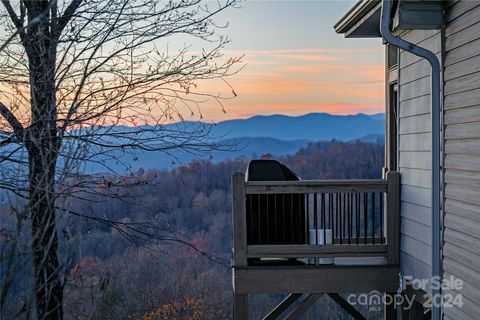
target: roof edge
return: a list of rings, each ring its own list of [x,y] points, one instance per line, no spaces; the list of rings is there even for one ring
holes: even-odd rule
[[[380,0],[360,0],[337,22],[334,27],[335,32],[340,33],[345,33],[360,20],[371,10],[382,1]]]

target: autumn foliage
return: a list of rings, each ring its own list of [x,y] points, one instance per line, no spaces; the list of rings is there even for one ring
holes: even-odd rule
[[[226,319],[230,318],[226,314],[222,314],[222,311],[216,311],[209,308],[208,304],[201,300],[191,299],[187,298],[180,301],[174,301],[144,315],[143,320],[193,320]]]
[[[164,233],[183,236],[193,247],[167,241],[157,242],[136,238],[129,238],[119,230],[104,224],[73,218],[60,223],[61,230],[69,230],[68,237],[72,247],[61,247],[62,254],[66,255],[71,249],[75,253],[70,264],[64,267],[68,269],[65,290],[65,319],[94,320],[229,319],[231,312],[231,175],[235,172],[245,172],[249,158],[238,158],[217,163],[209,161],[193,161],[187,165],[170,170],[143,169],[126,174],[122,178],[101,177],[96,186],[97,192],[93,194],[78,194],[78,198],[70,204],[72,209],[81,214],[94,214],[99,217],[122,222],[143,221],[154,223],[164,228]],[[313,143],[292,155],[276,157],[295,171],[303,179],[338,179],[379,178],[383,161],[383,145],[359,142],[351,143],[331,141]],[[253,297],[251,315],[256,319],[263,317],[268,308],[278,303],[283,297]],[[338,309],[326,302],[317,304],[313,314],[304,319],[327,319]],[[28,279],[31,271],[28,260],[16,267],[18,278]],[[5,230],[14,225],[12,216],[8,210],[0,210],[0,219],[4,222]],[[11,299],[13,305],[4,311],[14,310],[16,302],[20,301],[23,283],[17,282],[17,297]],[[98,193],[113,194],[111,198],[99,197]],[[339,319],[345,318],[345,314],[340,313]],[[1,236],[8,236],[3,230]]]

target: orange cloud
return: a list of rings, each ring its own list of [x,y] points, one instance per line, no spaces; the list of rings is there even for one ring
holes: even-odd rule
[[[318,89],[318,84],[310,79],[302,77],[294,77],[281,71],[280,69],[274,69],[278,71],[276,72],[273,70],[262,72],[258,72],[247,70],[243,73],[232,77],[228,80],[241,99],[249,95],[277,96],[303,92]]]
[[[334,70],[344,70],[350,67],[348,65],[337,63],[310,64],[306,64],[296,65],[285,65],[281,68],[285,71],[297,74],[318,74],[328,72]]]
[[[369,70],[366,70],[365,74],[370,78],[374,80],[381,81],[383,84],[385,77],[384,65],[379,65]]]
[[[302,54],[304,55],[292,54],[275,54],[271,57],[277,58],[294,60],[311,61],[324,61],[341,60],[345,60],[345,58],[337,56],[327,55],[310,55]]]
[[[245,51],[237,50],[224,50],[223,52],[230,55],[236,55],[236,56],[245,54],[246,55],[264,55],[285,54],[314,53],[349,53],[353,54],[358,53],[363,53],[382,52],[385,50],[381,48],[368,48],[346,49],[324,48],[310,48],[288,49],[260,50],[243,50]]]
[[[311,88],[311,83],[306,81],[291,79],[250,79],[250,81],[246,80],[247,81],[238,82],[232,81],[232,85],[234,86],[235,90],[239,95],[248,94],[261,95],[274,94],[278,95],[287,94],[295,92],[296,93],[305,91]]]
[[[361,98],[380,98],[380,99],[384,97],[384,91],[383,87],[381,87],[377,90],[359,89],[351,89],[347,91],[346,92],[347,95],[356,97]]]

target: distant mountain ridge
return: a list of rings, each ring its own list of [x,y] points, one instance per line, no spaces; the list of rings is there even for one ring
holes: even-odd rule
[[[208,159],[217,162],[230,158],[235,158],[240,156],[251,157],[257,157],[268,153],[274,156],[292,154],[314,141],[328,141],[333,139],[345,141],[354,141],[359,140],[367,142],[378,142],[383,140],[384,130],[384,114],[333,115],[325,113],[312,113],[300,116],[273,115],[261,116],[256,116],[246,119],[238,119],[222,121],[214,125],[204,124],[211,127],[211,136],[218,141],[220,145],[235,145],[232,151],[213,151],[204,155],[193,154],[179,150],[171,152],[171,157],[159,151],[149,152],[137,152],[133,155],[114,151],[116,158],[121,160],[117,162],[109,161],[108,166],[117,171],[123,171],[126,166],[133,170],[140,168],[170,168],[185,164],[195,159]],[[164,126],[166,128],[192,130],[198,123],[187,121]],[[101,171],[103,167],[87,165],[87,171]],[[133,129],[117,127],[117,131],[127,131]]]
[[[357,139],[369,135],[384,135],[384,113],[369,115],[360,113],[355,115],[334,115],[326,113],[310,113],[302,116],[270,115],[265,116],[261,115],[245,119],[226,120],[218,123],[211,132],[215,135],[231,138],[252,137],[270,137],[282,140],[307,140],[312,141],[336,139],[346,141]]]

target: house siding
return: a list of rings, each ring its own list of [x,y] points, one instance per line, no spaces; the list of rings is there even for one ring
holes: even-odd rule
[[[400,49],[399,58],[399,72],[398,81],[399,85],[398,126],[398,167],[401,177],[401,202],[400,206],[401,214],[400,264],[402,275],[422,279],[431,277],[431,169],[431,129],[430,66],[428,62],[423,59]],[[434,52],[441,58],[441,33],[437,30],[413,30],[398,34],[401,38]]]
[[[446,11],[444,79],[445,174],[445,184],[443,268],[445,277],[453,276],[464,280],[463,290],[449,292],[455,294],[462,294],[464,305],[460,308],[444,308],[445,319],[480,319],[480,253],[478,249],[480,241],[480,1],[453,1]]]

